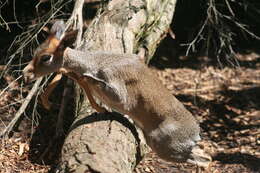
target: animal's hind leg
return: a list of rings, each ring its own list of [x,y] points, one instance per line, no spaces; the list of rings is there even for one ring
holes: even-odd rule
[[[98,112],[102,113],[107,112],[107,110],[98,104],[96,102],[91,93],[91,91],[88,85],[87,81],[83,80],[85,79],[81,79],[79,80],[78,81],[79,85],[83,88],[92,107]]]
[[[42,104],[45,109],[50,110],[51,106],[51,103],[49,101],[49,97],[50,95],[53,91],[57,85],[60,80],[61,80],[62,76],[61,72],[60,74],[59,72],[48,85],[46,89],[40,96],[41,102]]]

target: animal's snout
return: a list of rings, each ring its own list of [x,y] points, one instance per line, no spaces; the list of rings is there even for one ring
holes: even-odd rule
[[[26,66],[23,71],[23,76],[25,83],[28,83],[34,80],[35,80],[36,77],[34,71],[34,69],[30,64]]]

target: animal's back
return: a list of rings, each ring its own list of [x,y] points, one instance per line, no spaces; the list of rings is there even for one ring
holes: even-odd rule
[[[107,52],[81,52],[70,49],[69,53],[73,63],[75,64],[74,70],[93,78],[92,82],[96,82],[93,85],[100,96],[101,100],[103,99],[108,106],[117,106],[121,113],[130,114],[134,115],[134,118],[142,119],[142,122],[148,122],[147,117],[154,116],[151,119],[157,123],[162,121],[167,118],[180,122],[189,120],[194,122],[194,119],[190,112],[186,110],[182,104],[178,101],[162,83],[158,78],[156,73],[155,73],[144,64],[137,55],[129,54],[118,54]],[[145,113],[150,115],[142,115]],[[154,124],[149,122],[148,124]],[[110,98],[115,98],[114,100]]]
[[[145,126],[152,129],[158,126],[158,124],[166,119],[170,119],[177,122],[195,121],[194,117],[191,114],[170,92],[162,83],[158,78],[156,73],[154,72],[141,62],[140,58],[135,55],[127,54],[122,55],[118,54],[102,53],[94,55],[98,57],[92,57],[96,60],[100,57],[105,57],[100,59],[96,66],[98,66],[96,76],[101,79],[106,81],[108,85],[112,85],[115,89],[120,100],[116,100],[119,102],[113,104],[118,105],[119,110],[121,108],[121,113],[130,114],[132,118],[139,122],[146,123]],[[107,102],[111,102],[111,98],[107,98]]]
[[[122,113],[126,113],[143,129],[147,142],[159,156],[167,160],[173,160],[178,161],[186,159],[190,153],[192,148],[199,139],[199,127],[195,119],[187,109],[171,94],[169,90],[165,88],[154,72],[145,65],[138,62],[133,61],[133,63],[123,63],[119,60],[112,68],[108,66],[104,68],[104,75],[107,75],[108,83],[116,83],[114,80],[117,80],[116,88],[120,91],[121,103],[118,107],[118,110],[123,109]]]

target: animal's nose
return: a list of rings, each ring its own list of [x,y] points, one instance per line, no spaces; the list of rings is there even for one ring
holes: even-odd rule
[[[27,83],[28,83],[34,80],[35,79],[35,75],[32,73],[27,73],[23,75],[24,82]]]
[[[29,83],[31,81],[35,78],[34,71],[32,67],[28,65],[28,66],[25,67],[23,71],[23,75],[24,81],[25,83]]]

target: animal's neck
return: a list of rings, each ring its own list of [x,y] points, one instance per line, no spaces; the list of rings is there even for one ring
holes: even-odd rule
[[[75,52],[70,52],[70,50],[66,49],[65,49],[63,57],[63,65],[62,67],[68,71],[70,71],[78,74],[82,74],[86,71],[85,67],[86,68],[87,57],[85,56],[79,55]]]

